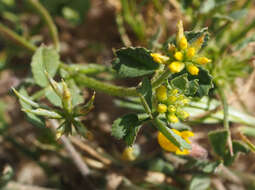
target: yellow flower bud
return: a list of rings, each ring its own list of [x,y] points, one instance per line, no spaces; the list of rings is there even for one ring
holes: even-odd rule
[[[168,65],[169,70],[173,73],[177,73],[181,71],[184,67],[184,63],[175,61],[173,62],[172,63]]]
[[[167,118],[170,123],[175,123],[179,122],[179,120],[175,114],[169,113],[171,114],[168,114]]]
[[[179,51],[175,53],[174,56],[177,61],[182,61],[183,60],[183,56],[182,52]]]
[[[196,51],[198,51],[201,47],[204,41],[204,39],[205,35],[200,36],[196,41],[195,41],[190,45],[195,48]]]
[[[199,68],[191,64],[187,66],[187,68],[188,72],[192,75],[198,75],[199,71]]]
[[[163,101],[167,100],[167,88],[166,87],[162,85],[161,87],[160,85],[160,87],[156,89],[156,96],[159,101]]]
[[[194,58],[194,56],[196,52],[194,47],[190,47],[190,49],[189,47],[186,53],[187,58],[191,59],[193,56]]]
[[[123,152],[122,155],[122,159],[128,161],[132,161],[136,159],[135,154],[134,156],[134,151],[132,147],[126,147]]]
[[[177,97],[173,95],[171,96],[169,96],[167,100],[168,103],[172,104],[176,102],[177,101]]]
[[[178,93],[178,89],[173,89],[171,92],[171,94],[176,95]]]
[[[180,39],[179,46],[182,50],[183,50],[187,48],[188,47],[188,43],[186,37],[184,36]]]
[[[211,60],[205,57],[200,57],[198,58],[197,58],[196,62],[199,64],[206,64],[210,62],[211,62]]]
[[[167,110],[167,106],[164,104],[158,104],[157,111],[160,113],[165,113]]]
[[[168,106],[168,110],[171,114],[172,113],[176,112],[176,107],[172,105],[170,105]]]
[[[169,59],[170,58],[159,53],[152,53],[150,54],[154,61],[161,64],[165,64]]]

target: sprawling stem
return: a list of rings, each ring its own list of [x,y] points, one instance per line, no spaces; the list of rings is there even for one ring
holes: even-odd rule
[[[49,29],[51,37],[52,37],[53,42],[56,49],[59,50],[59,40],[57,28],[52,19],[52,18],[46,9],[42,6],[38,0],[28,0],[28,1],[35,9],[41,16],[42,18],[45,22]]]
[[[35,46],[28,41],[24,38],[21,36],[20,36],[7,27],[5,26],[1,23],[0,24],[0,34],[4,37],[6,37],[10,39],[15,43],[18,45],[23,47],[31,52],[34,52],[36,50],[36,46]]]
[[[228,132],[228,144],[231,155],[233,155],[233,150],[231,137],[231,133],[229,128],[228,109],[228,105],[227,100],[225,95],[224,90],[220,85],[218,85],[218,89],[219,93],[223,106],[224,117],[223,120],[224,127]]]
[[[138,96],[138,94],[135,87],[121,87],[117,86],[107,83],[105,83],[87,76],[85,75],[79,75],[79,74],[76,76],[74,76],[75,81],[79,84],[92,89],[106,93],[113,96],[125,97],[130,96]]]

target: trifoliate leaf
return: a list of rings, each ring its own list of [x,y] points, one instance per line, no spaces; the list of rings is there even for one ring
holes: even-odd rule
[[[135,77],[142,76],[154,73],[156,69],[158,69],[159,65],[153,59],[150,55],[150,51],[145,49],[146,48],[136,48],[131,47],[127,48],[124,48],[120,49],[115,52],[117,57],[112,63],[113,65],[113,69],[115,69],[120,77]]]

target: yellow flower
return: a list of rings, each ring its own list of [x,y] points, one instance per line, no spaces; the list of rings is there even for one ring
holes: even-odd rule
[[[135,154],[134,156],[134,151],[132,147],[126,147],[123,152],[122,155],[122,159],[128,161],[132,161],[136,159]]]
[[[171,94],[176,95],[178,93],[178,89],[173,89],[171,92]]]
[[[181,111],[177,114],[183,119],[187,119],[189,117],[189,113],[185,111],[181,110],[183,111]]]
[[[183,60],[183,56],[182,52],[179,51],[175,53],[174,56],[176,60],[181,61]]]
[[[187,66],[187,68],[188,72],[192,75],[198,75],[199,71],[199,68],[191,64]]]
[[[206,64],[211,62],[211,60],[205,57],[201,57],[197,58],[196,62],[199,64]]]
[[[182,50],[183,50],[187,48],[188,47],[188,43],[186,37],[184,36],[180,39],[179,46]]]
[[[175,123],[179,122],[179,120],[177,116],[175,114],[171,113],[169,114],[168,114],[167,118],[170,123]]]
[[[187,58],[192,59],[190,58],[194,57],[195,53],[196,52],[194,47],[190,47],[190,49],[189,47],[186,53]]]
[[[160,132],[158,132],[158,142],[161,147],[166,151],[170,152],[174,152],[179,155],[184,155],[189,154],[189,150],[185,149],[181,151],[181,150],[170,141]],[[179,131],[175,129],[171,129],[173,132],[183,138],[186,142],[190,144],[191,143],[188,138],[192,136],[194,136],[193,132],[189,131],[185,131],[179,132]]]
[[[157,111],[160,113],[165,113],[167,110],[167,106],[164,104],[158,104]]]
[[[161,64],[165,64],[169,59],[170,58],[159,53],[152,53],[150,54],[154,61]]]
[[[158,87],[156,90],[156,96],[159,101],[163,101],[167,100],[167,88],[166,87],[162,85],[163,86]]]
[[[172,61],[172,63],[168,65],[169,70],[173,73],[177,73],[181,71],[184,67],[184,64],[181,62],[174,61],[173,63]]]

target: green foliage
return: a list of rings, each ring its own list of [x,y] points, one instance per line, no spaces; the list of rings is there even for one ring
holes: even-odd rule
[[[141,127],[141,121],[139,121],[138,116],[135,114],[127,114],[115,120],[112,126],[112,134],[115,138],[120,139],[124,139],[127,145],[130,146],[134,143],[136,136],[138,132]]]
[[[31,100],[29,99],[29,98],[28,94],[24,88],[21,88],[19,91],[20,95],[22,95],[24,98],[23,98],[21,97],[20,96],[19,101],[21,105],[22,109],[33,109],[31,108],[36,106],[40,106],[38,105]],[[43,118],[39,117],[32,113],[28,112],[26,112],[27,120],[33,124],[34,125],[38,127],[43,127],[45,126],[45,122]],[[33,103],[29,105],[30,101]],[[24,100],[25,97],[28,101]]]
[[[222,157],[224,157],[226,151],[226,147],[228,135],[228,131],[226,130],[216,130],[218,131],[213,131],[208,134],[209,140],[215,153]]]
[[[130,47],[132,48],[124,48],[120,49],[115,52],[117,57],[112,63],[113,64],[113,68],[117,71],[117,74],[121,77],[135,77],[142,76],[154,73],[157,68],[158,70],[158,65],[153,59],[150,55],[150,51],[149,51],[144,48],[136,48]]]
[[[81,24],[84,20],[85,17],[90,7],[90,0],[46,0],[40,0],[43,5],[47,8],[52,15],[62,16],[73,24],[78,25],[76,24]]]
[[[202,97],[208,95],[209,91],[213,86],[212,79],[212,77],[207,70],[201,67],[199,67],[199,74],[197,75],[192,75],[185,71],[179,73],[174,75],[170,80],[172,85],[176,88],[180,90],[188,96],[198,97]]]
[[[37,84],[42,87],[46,87],[49,83],[48,82],[47,76],[46,78],[45,72],[48,72],[49,76],[54,77],[57,71],[60,64],[60,62],[59,55],[55,49],[43,46],[39,47],[41,48],[38,48],[34,55],[32,59],[31,67],[33,76],[35,80],[36,84]]]
[[[194,175],[192,178],[192,179],[189,186],[189,190],[207,190],[210,186],[210,178],[206,175]]]

